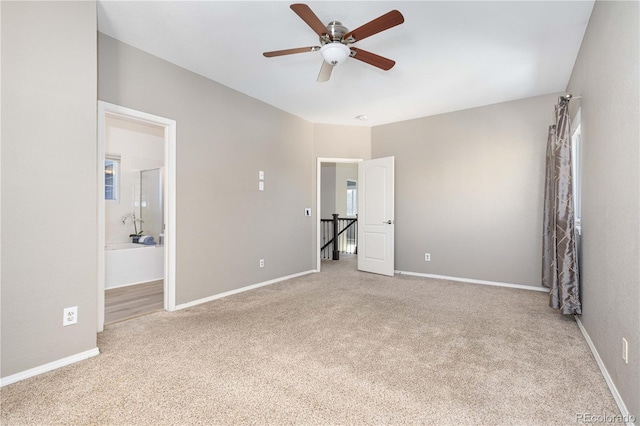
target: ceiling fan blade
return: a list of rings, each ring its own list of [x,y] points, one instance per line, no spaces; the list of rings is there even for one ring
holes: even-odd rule
[[[351,57],[379,68],[385,70],[385,71],[391,69],[395,65],[395,61],[389,59],[367,51],[358,48],[350,47],[352,53]]]
[[[317,82],[325,82],[329,80],[334,67],[335,66],[323,60],[322,66],[317,79]]]
[[[311,52],[320,50],[320,46],[311,46],[309,47],[305,47],[288,49],[275,51],[265,52],[262,54],[266,57],[273,57],[286,55],[293,54]]]
[[[310,8],[307,4],[297,3],[291,5],[290,8],[315,32],[320,36],[327,35],[327,29],[325,25],[320,20]]]
[[[403,15],[397,10],[393,10],[345,34],[342,39],[347,41],[350,37],[354,40],[352,42],[358,41],[385,30],[403,23],[404,19]]]

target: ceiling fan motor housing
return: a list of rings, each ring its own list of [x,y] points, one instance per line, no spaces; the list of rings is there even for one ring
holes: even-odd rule
[[[323,45],[327,43],[334,42],[341,42],[345,44],[349,42],[348,40],[342,40],[343,36],[350,31],[339,21],[332,21],[326,26],[327,30],[328,37],[320,37],[320,43]]]

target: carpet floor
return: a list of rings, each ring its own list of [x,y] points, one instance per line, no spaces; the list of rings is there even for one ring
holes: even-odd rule
[[[475,424],[518,424],[529,425],[576,424],[579,414],[618,415],[619,411],[575,321],[547,307],[547,293],[405,276],[385,277],[356,271],[354,263],[325,261],[321,273],[300,277],[172,313],[159,312],[109,326],[97,339],[101,355],[0,389],[2,425],[94,424],[98,425],[283,424],[423,424],[446,425]]]

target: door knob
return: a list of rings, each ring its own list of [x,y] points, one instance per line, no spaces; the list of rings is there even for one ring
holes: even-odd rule
[[[386,224],[391,224],[394,222],[391,220],[389,220],[382,223]]]

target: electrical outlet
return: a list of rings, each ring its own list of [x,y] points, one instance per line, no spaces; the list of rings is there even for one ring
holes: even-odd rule
[[[260,268],[263,268],[265,266],[265,262],[264,259],[260,259],[259,264]]]
[[[66,326],[76,324],[78,321],[78,308],[76,305],[75,307],[71,307],[63,309],[63,326]]]
[[[622,357],[626,365],[627,363],[628,365],[628,343],[626,339],[624,338],[622,338]]]
[[[430,253],[425,253],[425,261],[429,262],[430,260],[431,262],[431,258]]]

